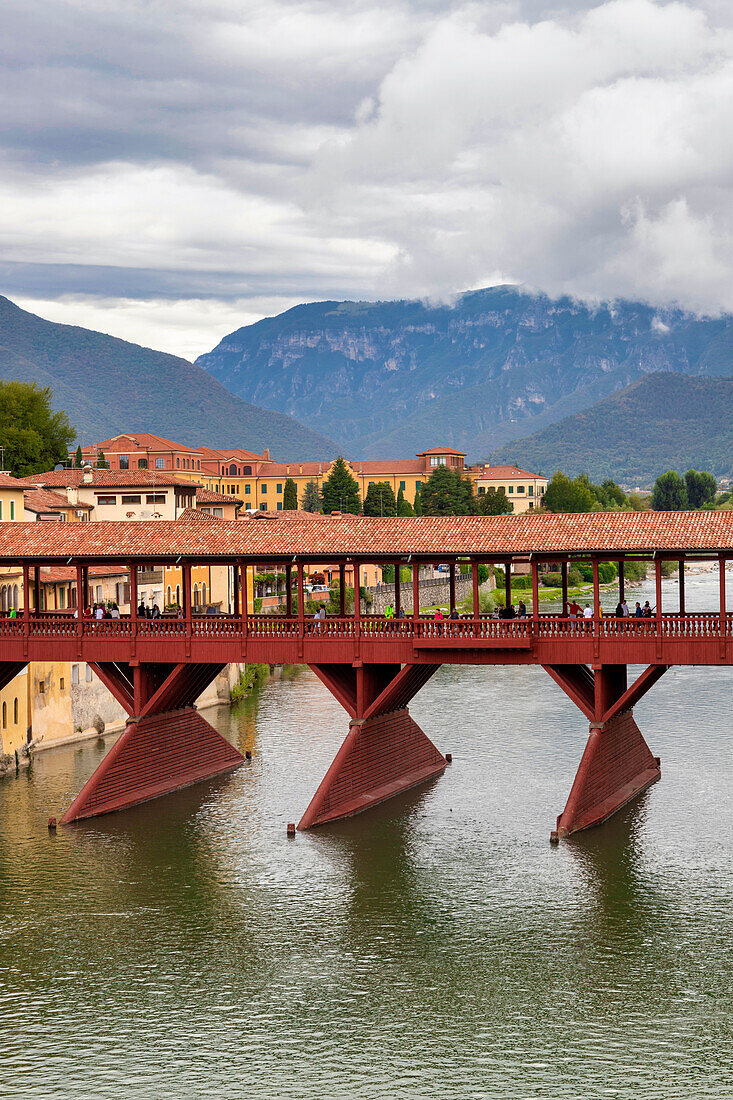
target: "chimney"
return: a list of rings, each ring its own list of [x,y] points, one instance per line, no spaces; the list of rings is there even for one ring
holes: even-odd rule
[[[78,502],[78,490],[76,486],[67,486],[66,491],[67,500],[70,505],[76,506]]]
[[[269,448],[265,448],[267,449],[263,449],[263,458],[264,460],[268,460],[270,459],[270,455]]]
[[[299,472],[302,476],[303,472],[303,468],[302,463],[299,467]]]
[[[286,465],[286,476],[289,476],[290,474],[290,464]]]
[[[91,466],[85,464],[83,467],[82,476],[82,480],[83,484],[92,484],[93,480],[93,470]]]
[[[336,518],[341,517],[342,515],[341,511],[333,511],[330,513],[331,517]]]

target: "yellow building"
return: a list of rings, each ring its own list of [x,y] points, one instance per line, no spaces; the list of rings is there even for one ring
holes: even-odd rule
[[[495,467],[485,466],[480,468],[478,475],[473,477],[476,493],[480,496],[486,493],[487,489],[503,490],[508,499],[512,504],[514,514],[520,514],[541,507],[549,479],[512,466]]]
[[[28,727],[28,673],[26,669],[0,691],[0,756],[12,754],[26,744]],[[17,522],[24,520],[24,484],[4,472],[0,472],[0,522]],[[2,568],[0,572],[0,614],[7,616],[14,612],[20,613],[23,601],[22,575],[15,569]]]

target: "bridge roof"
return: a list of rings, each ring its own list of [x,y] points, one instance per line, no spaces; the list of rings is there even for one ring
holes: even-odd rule
[[[515,516],[463,517],[415,517],[383,518],[311,515],[303,512],[280,513],[277,517],[220,520],[216,523],[194,523],[189,520],[70,523],[0,523],[0,561],[16,563],[25,559],[49,561],[73,558],[160,561],[181,558],[200,561],[241,558],[261,560],[300,556],[315,560],[334,561],[347,556],[367,560],[387,560],[412,554],[425,560],[442,561],[469,555],[488,558],[590,554],[715,552],[733,554],[733,511],[602,513],[556,515],[527,513]]]

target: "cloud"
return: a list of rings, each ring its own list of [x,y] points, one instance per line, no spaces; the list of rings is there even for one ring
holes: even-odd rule
[[[310,297],[450,296],[460,290],[504,279],[586,298],[641,297],[661,307],[674,302],[704,312],[733,309],[733,153],[727,138],[733,122],[733,10],[720,0],[509,1],[488,5],[459,0],[356,0],[347,6],[332,0],[106,0],[6,0],[0,50],[3,121],[0,148],[0,271],[3,292],[73,323],[95,323],[138,340],[187,354],[212,347],[228,327]]]

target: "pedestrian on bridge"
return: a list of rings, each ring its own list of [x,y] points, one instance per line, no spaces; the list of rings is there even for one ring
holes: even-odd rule
[[[521,598],[518,605],[518,618],[523,619],[527,619],[527,611],[526,606]]]

